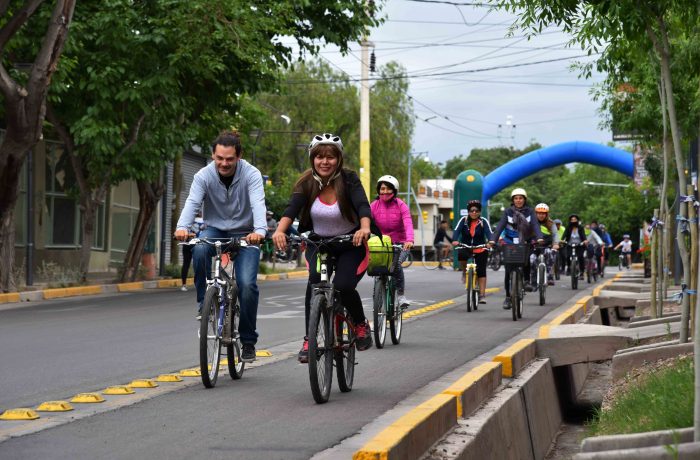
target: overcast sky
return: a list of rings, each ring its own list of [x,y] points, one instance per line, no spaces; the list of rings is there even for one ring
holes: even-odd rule
[[[546,29],[543,34],[528,40],[520,30],[508,38],[508,29],[516,16],[487,8],[400,0],[388,0],[382,13],[386,19],[385,23],[371,32],[370,41],[374,44],[378,66],[394,60],[402,64],[410,75],[431,74],[431,76],[410,78],[409,93],[414,99],[414,107],[417,118],[413,142],[414,151],[428,151],[431,161],[443,162],[457,155],[467,155],[472,148],[511,145],[521,149],[534,140],[546,146],[576,140],[605,143],[611,140],[611,133],[599,129],[598,105],[589,94],[591,86],[602,78],[599,74],[591,80],[579,79],[576,71],[569,68],[576,61],[585,62],[590,60],[580,48],[567,48],[568,36],[555,28]],[[354,78],[360,77],[360,45],[352,44],[350,54],[343,56],[334,47],[323,48],[321,57]],[[555,61],[546,63],[532,64],[540,61]]]

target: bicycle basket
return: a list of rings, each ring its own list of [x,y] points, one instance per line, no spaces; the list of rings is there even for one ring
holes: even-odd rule
[[[503,263],[509,265],[526,265],[529,255],[528,245],[521,243],[519,244],[508,244],[503,246],[502,257]]]
[[[391,274],[394,258],[394,251],[392,245],[391,238],[387,235],[383,235],[381,239],[379,237],[375,236],[370,237],[367,243],[369,250],[369,259],[367,273],[370,276],[378,276]]]

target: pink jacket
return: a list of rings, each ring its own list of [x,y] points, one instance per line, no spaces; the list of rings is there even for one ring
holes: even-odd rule
[[[389,235],[394,243],[401,242],[414,242],[413,224],[409,208],[405,202],[398,198],[395,198],[387,202],[376,200],[370,204],[372,214],[372,218],[383,234]]]

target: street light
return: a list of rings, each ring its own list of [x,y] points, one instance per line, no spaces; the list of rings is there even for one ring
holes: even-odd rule
[[[607,183],[603,183],[587,181],[583,181],[584,186],[585,185],[596,186],[600,186],[617,187],[626,188],[630,186],[630,184],[621,184]]]

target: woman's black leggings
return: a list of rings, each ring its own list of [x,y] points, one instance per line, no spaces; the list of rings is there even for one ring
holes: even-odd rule
[[[339,291],[341,302],[349,311],[355,325],[366,321],[360,296],[355,288],[364,275],[365,269],[358,274],[358,269],[368,255],[364,245],[357,247],[346,244],[335,246],[331,246],[331,252],[336,258],[335,277],[332,279],[335,289]],[[305,254],[309,269],[309,279],[307,285],[305,303],[305,330],[307,336],[312,290],[312,284],[319,283],[321,278],[316,266],[316,249],[310,245],[306,249]]]
[[[194,246],[188,245],[183,245],[183,262],[181,270],[181,276],[182,284],[185,285],[186,283],[187,277],[192,259],[192,247]]]

